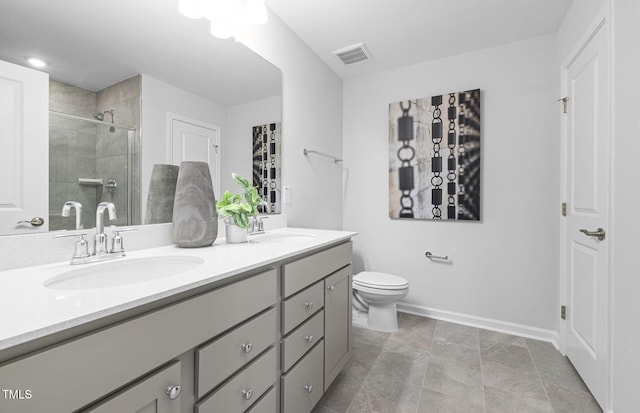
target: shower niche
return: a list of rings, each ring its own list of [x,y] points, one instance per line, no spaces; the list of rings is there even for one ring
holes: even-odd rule
[[[52,80],[50,82],[49,143],[49,230],[67,230],[76,229],[75,209],[69,217],[62,217],[62,207],[66,201],[76,201],[82,205],[85,229],[95,227],[95,211],[98,203],[104,201],[112,202],[116,207],[118,218],[107,223],[120,226],[140,224],[139,185],[139,168],[136,159],[140,147],[139,138],[141,82],[139,75],[96,92]]]

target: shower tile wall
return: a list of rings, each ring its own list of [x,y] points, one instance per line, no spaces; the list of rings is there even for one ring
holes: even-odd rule
[[[96,203],[96,187],[78,185],[78,177],[96,178],[96,125],[88,125],[78,129],[77,125],[85,123],[69,119],[51,117],[49,132],[49,179],[50,183],[49,198],[49,221],[51,229],[75,229],[75,210],[69,218],[61,217],[61,210],[65,201],[78,201],[83,205],[84,213],[85,227],[89,228],[95,226],[95,216],[89,211],[95,211]],[[95,111],[96,99],[96,93],[50,79],[50,110],[90,118]]]
[[[75,211],[70,218],[61,218],[61,209],[64,202],[70,200],[81,202],[84,209],[85,228],[95,227],[95,209],[98,202],[105,201],[113,202],[118,212],[118,220],[109,224],[123,225],[127,223],[127,170],[128,166],[127,157],[128,144],[127,131],[119,128],[112,134],[108,125],[98,125],[70,119],[62,119],[52,116],[50,127],[50,189],[49,216],[51,229],[73,229],[75,225]],[[88,118],[92,118],[94,113],[113,109],[115,123],[130,126],[139,130],[141,84],[140,75],[96,92],[93,92],[53,80],[50,81],[50,110]],[[105,184],[110,179],[115,179],[119,185],[113,194],[101,186],[78,185],[78,178],[102,178]],[[134,175],[134,196],[133,223],[140,223],[139,182],[139,170]],[[107,113],[103,121],[110,122],[112,117]],[[138,159],[134,159],[134,165],[139,165]]]
[[[119,212],[115,225],[127,225],[127,202],[128,186],[127,177],[128,173],[133,172],[134,179],[133,186],[134,191],[133,202],[133,213],[132,222],[140,224],[140,199],[139,171],[128,171],[128,146],[127,131],[118,129],[115,133],[111,133],[108,127],[98,127],[96,154],[96,173],[105,179],[105,184],[109,178],[117,181],[117,189],[112,193],[104,189],[101,201],[113,202]],[[140,118],[141,76],[136,76],[103,89],[96,93],[96,112],[103,112],[107,110],[114,110],[114,123],[133,127],[139,130]],[[111,122],[111,115],[105,114],[104,121]],[[136,148],[135,153],[139,153],[139,148]],[[137,161],[132,165],[140,165]]]
[[[91,118],[95,112],[96,104],[96,94],[95,92],[50,79],[49,86],[49,100],[50,110],[87,118]]]

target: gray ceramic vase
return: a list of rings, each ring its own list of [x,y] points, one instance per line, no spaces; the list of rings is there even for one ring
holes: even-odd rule
[[[180,164],[176,187],[173,211],[173,236],[175,244],[180,247],[202,247],[211,245],[216,240],[218,229],[218,217],[216,209],[216,203],[209,166],[206,162],[195,162],[185,161]]]
[[[174,203],[177,179],[179,170],[179,166],[166,164],[154,164],[152,171],[149,187],[145,218],[145,224],[167,223],[172,221]]]

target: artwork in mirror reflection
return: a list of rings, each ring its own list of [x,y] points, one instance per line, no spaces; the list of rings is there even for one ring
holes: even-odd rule
[[[443,220],[480,220],[480,89],[464,91],[393,103],[389,105],[389,214],[391,218],[401,218]]]
[[[136,150],[139,146],[140,77],[137,76],[96,92],[52,80],[50,82],[49,149],[49,230],[75,229],[80,221],[77,217],[79,207],[63,214],[63,205],[70,201],[81,205],[83,226],[90,229],[95,226],[95,211],[98,203],[105,201],[111,202],[116,206],[117,218],[110,221],[110,225],[131,225],[140,223],[139,186],[139,172],[133,162]]]
[[[274,122],[253,127],[253,185],[257,187],[260,194],[264,201],[264,205],[258,208],[261,213],[281,213],[281,207],[280,187],[281,183],[281,122]]]

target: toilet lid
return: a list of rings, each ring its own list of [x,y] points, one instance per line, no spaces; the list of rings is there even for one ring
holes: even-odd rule
[[[353,277],[353,283],[366,287],[384,289],[403,289],[408,287],[408,281],[402,277],[385,273],[364,271]]]

